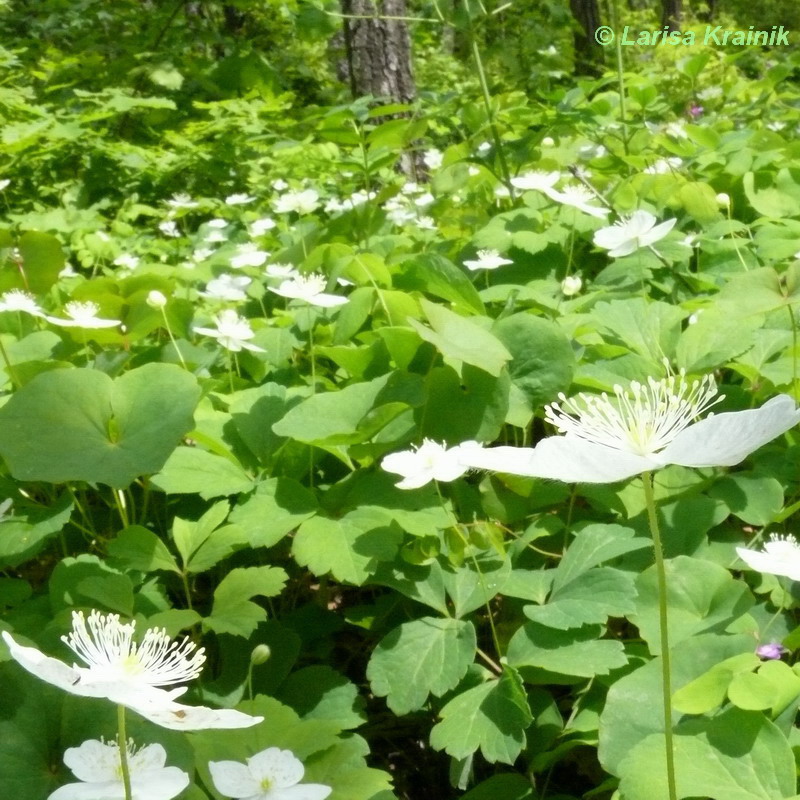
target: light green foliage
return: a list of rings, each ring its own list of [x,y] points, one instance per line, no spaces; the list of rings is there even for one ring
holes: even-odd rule
[[[156,472],[192,425],[192,415],[198,396],[196,382],[190,375],[171,365],[148,364],[113,380],[102,372],[85,369],[65,370],[43,373],[20,390],[0,410],[0,451],[15,476],[21,479],[59,483],[72,480],[99,482],[118,488],[126,487],[138,476]]]
[[[367,672],[373,691],[379,696],[386,696],[389,707],[397,714],[404,714],[422,708],[430,692],[438,697],[453,689],[464,676],[475,655],[475,630],[472,623],[454,619],[441,619],[423,617],[412,622],[403,624],[382,639],[373,652]]]

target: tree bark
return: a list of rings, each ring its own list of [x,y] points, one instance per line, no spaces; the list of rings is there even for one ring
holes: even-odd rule
[[[570,0],[570,8],[580,27],[574,34],[575,69],[577,74],[599,75],[602,71],[603,59],[603,49],[597,42],[595,38],[595,32],[601,24],[601,20],[597,0]]]
[[[380,0],[377,7],[369,0],[342,0],[342,11],[346,16],[369,17],[357,19],[344,18],[344,33],[350,83],[354,96],[370,95],[405,103],[412,101],[417,96],[412,72],[410,39],[406,23],[402,20],[379,18],[408,16],[405,0]]]
[[[671,30],[680,30],[680,26],[682,18],[682,0],[662,0],[662,26],[666,26]]]

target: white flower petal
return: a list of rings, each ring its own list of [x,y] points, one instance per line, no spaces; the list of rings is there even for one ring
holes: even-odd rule
[[[73,694],[88,696],[83,687],[80,683],[81,677],[80,672],[57,659],[47,656],[35,648],[19,645],[8,632],[2,631],[2,637],[15,661],[30,673],[47,682]]]
[[[171,800],[182,792],[190,783],[189,775],[185,772],[176,767],[165,767],[160,769],[138,775],[132,775],[132,788],[133,800]]]
[[[654,457],[660,465],[677,464],[690,467],[731,466],[738,464],[754,451],[800,422],[800,412],[791,396],[783,394],[771,399],[758,409],[721,413],[704,419],[686,428],[662,451]]]
[[[219,793],[232,798],[245,798],[259,795],[261,791],[261,784],[251,772],[247,765],[239,762],[226,760],[217,762],[211,761],[208,765],[215,787]]]
[[[323,800],[328,797],[332,791],[331,787],[319,784],[301,784],[290,787],[281,789],[279,794],[275,793],[275,800]]]
[[[275,747],[271,747],[258,753],[247,760],[247,765],[252,775],[259,781],[266,779],[276,788],[283,789],[297,784],[303,779],[304,769],[302,762],[294,756],[293,752]]]
[[[125,800],[124,787],[121,782],[112,781],[101,783],[71,783],[57,789],[49,795],[47,800]]]
[[[765,545],[764,551],[757,551],[744,548],[737,548],[737,554],[748,566],[757,571],[774,575],[788,577],[792,580],[800,580],[800,546],[794,536],[782,536],[773,534]]]
[[[185,731],[215,729],[234,729],[250,727],[263,721],[263,717],[249,715],[234,709],[216,709],[200,706],[189,706],[173,702],[160,702],[144,701],[139,703],[129,702],[127,706],[152,722],[166,728]]]
[[[65,752],[63,759],[65,764],[80,781],[95,783],[100,783],[106,781],[115,781],[117,777],[117,768],[119,764],[119,751],[115,744],[108,744],[99,740],[86,740],[78,747],[68,748]]]

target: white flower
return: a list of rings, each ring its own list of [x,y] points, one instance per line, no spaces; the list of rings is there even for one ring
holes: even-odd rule
[[[578,294],[582,288],[582,280],[579,275],[565,277],[561,283],[561,288],[562,294],[566,297],[571,297]]]
[[[500,256],[496,250],[486,249],[478,250],[476,260],[467,260],[463,262],[464,266],[473,271],[482,269],[493,270],[498,268],[504,265],[513,263],[513,261]]]
[[[106,800],[124,800],[125,794],[121,768],[120,749],[118,743],[95,740],[87,740],[78,747],[66,749],[64,756],[64,762],[81,782],[65,785],[49,795],[48,800],[92,800],[99,798]],[[161,744],[149,744],[137,750],[130,741],[126,744],[128,766],[131,785],[132,800],[170,800],[182,792],[190,783],[189,775],[176,767],[166,767],[166,751]]]
[[[122,253],[113,260],[112,265],[119,266],[133,270],[137,267],[140,261],[139,258],[128,253]]]
[[[6,292],[0,295],[0,312],[23,312],[34,316],[41,317],[46,316],[32,295],[22,290],[15,289]]]
[[[213,218],[207,222],[206,226],[210,228],[223,229],[229,224],[228,221],[222,218]]]
[[[383,458],[381,466],[385,471],[400,474],[403,479],[395,485],[402,489],[416,489],[433,480],[448,482],[459,478],[471,468],[464,460],[464,455],[471,456],[483,449],[477,441],[469,440],[449,449],[444,445],[425,438],[418,448],[390,454]]]
[[[280,279],[284,280],[297,278],[301,275],[292,265],[288,264],[277,263],[269,265],[265,268],[265,273],[267,277]]]
[[[711,86],[697,92],[697,96],[699,100],[708,100],[717,98],[722,96],[723,90],[721,86],[715,85],[716,86]]]
[[[581,145],[578,149],[578,153],[579,157],[585,160],[590,160],[602,157],[607,154],[607,150],[602,144],[592,144]]]
[[[412,195],[417,193],[421,190],[417,182],[412,181],[408,181],[401,187],[400,192],[405,195]]]
[[[186,209],[190,209],[198,207],[200,203],[193,201],[189,195],[184,193],[175,193],[170,199],[166,201],[167,205],[175,209],[183,208]]]
[[[677,157],[667,157],[669,158],[660,159],[650,166],[643,170],[644,174],[664,174],[680,168],[683,163],[681,159]]]
[[[200,327],[194,327],[194,332],[216,338],[222,346],[232,352],[239,352],[244,349],[256,352],[265,352],[262,348],[249,342],[255,335],[247,319],[238,315],[236,311],[231,309],[225,309],[214,315],[213,319],[216,324],[216,329]]]
[[[330,198],[324,207],[324,211],[329,214],[339,213],[345,209],[345,205],[336,198]]]
[[[542,147],[549,148],[555,146],[555,140],[549,136],[545,136],[541,141]]]
[[[574,207],[592,216],[600,218],[604,217],[610,213],[610,209],[592,205],[592,202],[597,199],[588,189],[581,185],[569,185],[560,191],[552,189],[547,193],[549,197],[564,205]]]
[[[211,761],[208,766],[216,789],[221,794],[237,800],[323,800],[331,793],[332,787],[320,784],[300,784],[304,774],[304,766],[291,751],[270,747],[247,759],[247,764],[234,761]]]
[[[426,166],[431,170],[436,170],[441,167],[443,160],[443,153],[437,149],[433,148],[424,152],[423,156],[423,160]]]
[[[246,295],[245,290],[253,280],[246,276],[234,276],[227,274],[222,274],[208,282],[205,292],[200,292],[200,295],[214,300],[238,302],[246,299]]]
[[[175,222],[171,220],[161,222],[158,226],[159,230],[166,236],[176,238],[182,236]]]
[[[276,191],[281,192],[288,188],[289,184],[284,180],[279,178],[272,183],[272,188]]]
[[[548,194],[561,177],[560,172],[556,171],[549,172],[537,171],[531,171],[511,179],[511,183],[514,187],[525,191],[532,190],[541,191]]]
[[[436,230],[436,224],[433,218],[426,215],[424,215],[417,218],[416,223],[417,227],[422,230]]]
[[[739,547],[735,548],[738,555],[751,569],[764,573],[787,577],[794,581],[800,581],[800,546],[794,536],[790,535],[783,536],[772,534],[769,542],[765,543],[763,552]]]
[[[319,194],[313,189],[307,189],[302,191],[288,192],[282,195],[275,201],[274,207],[275,213],[289,213],[296,212],[301,215],[313,212],[319,206]]]
[[[492,146],[490,142],[484,140],[477,148],[477,153],[481,155],[485,155],[491,150]]]
[[[157,290],[151,290],[148,294],[146,301],[147,305],[154,309],[159,310],[163,309],[167,304],[168,301],[166,296],[161,292]]]
[[[643,247],[649,246],[665,237],[676,223],[675,217],[656,226],[656,217],[648,211],[642,210],[637,210],[630,217],[624,218],[610,226],[597,230],[592,238],[595,245],[609,251],[609,257],[619,257],[628,255]]]
[[[225,197],[225,204],[230,206],[248,204],[258,199],[245,193],[236,193]]]
[[[645,386],[634,381],[628,389],[615,387],[615,403],[606,395],[582,395],[546,406],[545,417],[565,435],[545,438],[533,448],[497,447],[469,456],[469,466],[569,482],[604,483],[618,481],[672,464],[690,467],[734,466],[763,445],[800,422],[800,413],[790,395],[778,395],[758,409],[720,413],[695,422],[697,416],[723,398],[715,399],[716,387],[712,376],[688,383],[682,373],[657,381],[651,378]]]
[[[250,236],[257,237],[276,227],[276,223],[271,217],[262,217],[250,223],[249,230]]]
[[[684,139],[689,137],[685,129],[685,123],[681,120],[673,122],[666,125],[665,130],[666,133],[676,139]]]
[[[256,244],[246,243],[238,246],[236,254],[231,257],[230,262],[231,267],[238,269],[244,267],[259,267],[263,265],[269,257],[271,253],[259,249]]]
[[[122,321],[98,318],[99,306],[91,301],[70,301],[65,306],[63,310],[70,319],[65,319],[48,316],[45,318],[51,323],[63,327],[77,327],[87,329],[97,329],[115,327]]]
[[[699,246],[698,238],[699,234],[695,233],[689,233],[681,240],[680,244],[690,248],[694,248]]]
[[[429,192],[425,192],[418,197],[414,199],[414,203],[417,207],[421,208],[425,208],[433,203],[435,200],[434,196]]]
[[[1,180],[0,181],[0,191],[1,191],[5,190],[10,184],[12,182],[8,179],[3,179]]]
[[[67,262],[62,270],[59,272],[58,277],[61,278],[68,278],[75,277],[79,274],[74,270],[74,268],[71,264]]]
[[[200,263],[206,260],[216,252],[210,248],[199,248],[194,250],[191,257],[195,263]]]
[[[222,230],[212,229],[206,233],[203,239],[204,243],[216,243],[223,242],[227,241],[227,236]]]
[[[500,200],[510,198],[510,192],[507,186],[502,185],[494,188],[494,194],[495,198]]]
[[[319,274],[313,273],[308,275],[300,275],[289,280],[285,280],[276,288],[269,287],[269,290],[281,296],[292,299],[300,299],[312,305],[323,307],[331,307],[347,303],[347,298],[336,295],[325,293],[326,278]]]
[[[104,615],[97,611],[91,612],[87,620],[82,612],[76,610],[72,615],[73,631],[62,639],[87,666],[69,666],[60,660],[47,656],[36,648],[19,645],[8,632],[3,631],[2,636],[12,657],[24,668],[35,676],[72,694],[88,697],[104,698],[133,710],[158,725],[177,730],[198,730],[208,728],[231,728],[248,727],[262,721],[262,717],[252,717],[232,709],[215,709],[178,704],[175,699],[186,691],[185,686],[166,690],[159,687],[183,682],[198,677],[205,657],[202,649],[194,653],[195,645],[186,639],[181,645],[171,641],[164,630],[148,628],[139,644],[133,641],[135,622],[122,624],[117,614]]]
[[[717,204],[721,207],[726,208],[730,206],[730,196],[726,193],[718,193],[715,197]]]

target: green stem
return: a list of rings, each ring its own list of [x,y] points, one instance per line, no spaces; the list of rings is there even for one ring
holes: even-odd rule
[[[798,394],[798,355],[797,348],[798,344],[797,329],[793,306],[789,303],[786,307],[790,317],[793,347],[792,345],[792,394],[796,402],[799,396]]]
[[[118,732],[118,742],[120,757],[120,764],[125,795],[125,800],[132,800],[132,793],[128,757],[126,728],[125,717],[125,707],[119,704],[117,708]]]
[[[662,675],[663,711],[665,731],[665,751],[669,800],[677,800],[674,761],[671,698],[671,669],[668,628],[668,611],[666,591],[666,573],[660,532],[654,496],[652,473],[644,471],[642,478],[650,528],[653,540],[657,578]]]
[[[628,144],[627,119],[626,111],[625,96],[624,68],[622,52],[621,37],[616,34],[615,41],[617,75],[620,104],[620,116],[623,132],[623,149],[627,156],[629,151]],[[617,19],[617,7],[616,0],[610,4],[612,19],[612,27],[615,32],[618,30]]]
[[[125,500],[121,490],[113,489],[112,487],[112,493],[122,523],[125,528],[130,527],[130,522],[125,505]]]
[[[502,146],[502,142],[495,121],[488,84],[484,70],[479,48],[471,26],[469,32],[471,43],[472,52],[476,65],[478,77],[481,88],[490,129],[499,161],[504,183],[508,190],[512,203],[515,199],[515,193],[510,174]]]
[[[178,346],[171,329],[167,315],[164,307],[162,307],[161,311],[165,326],[170,340],[177,354],[181,364],[184,369],[188,370],[187,365]]]
[[[5,363],[8,374],[13,384],[19,387],[22,385],[14,369],[11,364],[9,357],[1,338],[0,339],[0,353]]]

